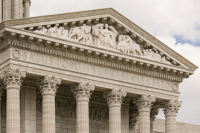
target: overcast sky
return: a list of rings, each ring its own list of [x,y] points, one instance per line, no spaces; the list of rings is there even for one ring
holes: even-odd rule
[[[31,11],[31,16],[37,16],[71,12],[88,10],[95,9],[106,8],[111,7],[154,36],[176,51],[199,67],[200,67],[200,0],[55,0],[32,0]],[[178,114],[177,121],[194,124],[200,125],[200,69],[197,69],[194,75],[190,76],[190,78],[183,81],[180,86],[181,95],[180,96],[180,100],[184,102]],[[158,118],[164,118],[164,114],[160,111]]]

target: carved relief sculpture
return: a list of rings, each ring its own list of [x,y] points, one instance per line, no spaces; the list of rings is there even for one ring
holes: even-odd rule
[[[145,49],[131,39],[129,35],[124,35],[120,33],[120,35],[118,32],[114,27],[107,24],[101,23],[95,25],[89,26],[84,23],[82,26],[73,26],[68,30],[61,26],[57,26],[51,27],[48,29],[44,27],[44,26],[40,29],[35,30],[34,32],[42,34],[50,35],[51,36],[72,41],[74,41],[88,45],[104,48],[117,51],[122,52],[126,54],[130,54],[136,56],[140,56],[140,57],[168,64],[171,64],[170,61],[166,60],[166,57],[160,55],[156,49],[155,53],[152,49]]]

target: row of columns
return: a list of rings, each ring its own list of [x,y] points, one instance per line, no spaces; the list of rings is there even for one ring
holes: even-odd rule
[[[9,69],[4,72],[2,78],[6,86],[7,94],[6,133],[20,133],[20,103],[19,99],[20,93],[20,88],[22,81],[26,74],[27,73],[17,70]],[[55,95],[59,85],[61,84],[61,79],[58,79],[52,76],[44,76],[38,80],[37,84],[40,88],[42,95],[43,100],[42,103],[42,133],[55,133]],[[89,133],[89,99],[91,95],[95,88],[95,86],[88,83],[76,83],[71,86],[71,91],[76,99],[77,110],[76,117],[76,133]],[[109,111],[109,133],[121,133],[121,105],[126,95],[126,92],[121,90],[115,89],[104,92],[103,96],[108,103]],[[153,131],[151,127],[153,123],[150,123],[150,119],[156,119],[150,117],[151,107],[154,102],[155,102],[156,98],[150,95],[140,95],[136,101],[136,105],[138,109],[139,117],[139,133],[149,133]],[[178,109],[181,103],[176,100],[170,100],[163,104],[164,111],[166,118],[166,128],[165,133],[176,133],[176,117]]]
[[[30,17],[30,7],[31,1],[29,0],[0,0],[0,21],[12,19],[17,19],[25,17]]]

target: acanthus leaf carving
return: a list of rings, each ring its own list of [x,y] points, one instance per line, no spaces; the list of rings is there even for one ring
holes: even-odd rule
[[[176,115],[177,114],[179,109],[181,106],[182,102],[181,101],[170,99],[172,100],[166,101],[165,100],[165,104],[164,102],[161,106],[163,109],[164,113],[166,116],[169,115]]]
[[[19,71],[19,69],[13,70],[15,69],[8,68],[8,69],[4,71],[4,73],[2,77],[3,81],[6,86],[6,88],[13,87],[21,88],[20,87],[23,81],[23,78],[27,77],[26,76],[26,72]]]
[[[111,89],[113,90],[109,90],[105,92],[104,92],[103,96],[104,98],[107,102],[109,106],[115,105],[120,106],[121,106],[121,104],[123,101],[127,93],[126,91],[122,91],[121,89],[117,90],[119,89]]]
[[[97,23],[94,25],[88,25],[87,22],[80,25],[83,25],[81,26],[77,26],[74,24],[70,26],[72,27],[68,30],[65,26],[54,25],[54,27],[48,27],[46,28],[43,26],[33,32],[44,34],[59,38],[77,42],[98,47],[109,49],[125,53],[126,54],[130,54],[144,58],[164,63],[168,64],[172,64],[162,52],[158,52],[158,50],[154,48],[146,47],[142,48],[139,44],[131,39],[131,37],[134,38],[132,33],[131,36],[127,35],[122,35],[126,33],[120,33],[116,30],[118,26],[114,27],[108,24],[104,23]],[[141,41],[143,39],[137,38]],[[127,28],[126,31],[130,31]]]
[[[61,79],[57,79],[53,76],[45,76],[41,77],[37,82],[37,86],[41,89],[39,90],[43,93],[41,94],[51,94],[55,95],[56,91],[57,93],[58,85],[62,84],[61,83]]]
[[[76,83],[71,85],[71,92],[73,93],[74,97],[76,97],[77,100],[80,99],[84,100],[83,99],[89,100],[90,97],[95,88],[95,86],[91,84],[82,82],[80,83]]]
[[[147,95],[143,94],[145,95],[138,96],[136,101],[134,102],[136,105],[138,109],[138,111],[144,111],[145,110],[150,111],[151,108],[153,103],[155,102],[156,98],[156,97],[151,95]]]

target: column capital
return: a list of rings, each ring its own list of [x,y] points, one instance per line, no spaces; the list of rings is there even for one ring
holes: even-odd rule
[[[56,91],[57,93],[58,85],[62,84],[61,83],[61,79],[56,78],[53,76],[45,76],[41,77],[37,82],[37,86],[41,89],[40,90],[42,93],[42,95],[55,95]]]
[[[117,90],[119,89],[111,89],[113,90],[109,90],[105,92],[104,92],[103,96],[106,100],[109,106],[121,106],[121,104],[125,97],[127,93],[126,91],[122,91],[121,89]]]
[[[155,96],[149,95],[143,94],[145,95],[138,96],[136,100],[137,101],[133,103],[135,103],[137,107],[139,112],[142,111],[150,111],[152,104],[155,102],[156,98]]]
[[[73,94],[75,98],[76,96],[76,100],[89,100],[90,97],[95,88],[95,85],[93,85],[89,83],[82,82],[80,83],[75,83],[70,86],[71,87],[71,91]]]
[[[162,105],[162,106],[165,116],[176,115],[177,115],[179,108],[180,106],[181,108],[182,102],[182,101],[175,100],[171,99],[172,100],[165,101]]]
[[[151,108],[150,117],[150,121],[153,122],[155,121],[155,119],[159,112],[159,108],[153,108],[152,110]]]
[[[21,71],[18,69],[15,70],[15,69],[8,68],[8,69],[4,71],[2,78],[5,85],[6,85],[6,89],[13,88],[20,89],[20,87],[23,81],[23,77],[24,78],[26,77],[26,73],[25,71]]]

